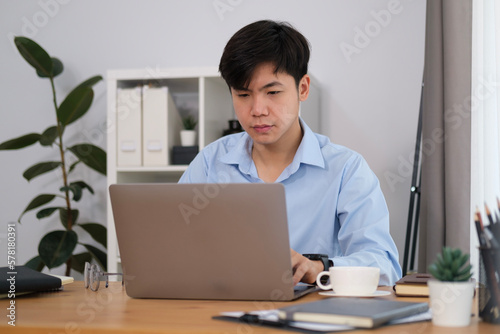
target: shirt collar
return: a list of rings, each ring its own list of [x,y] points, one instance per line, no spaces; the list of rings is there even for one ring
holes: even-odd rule
[[[301,142],[298,148],[292,164],[297,163],[302,163],[317,166],[323,168],[325,167],[325,162],[321,150],[320,144],[315,134],[307,125],[301,118],[300,120],[301,124],[304,134]]]
[[[302,119],[299,119],[303,130],[303,137],[292,162],[288,168],[292,174],[298,169],[301,163],[317,166],[324,169],[325,165],[319,142],[316,136],[313,132]],[[233,147],[233,148],[224,155],[219,158],[222,163],[229,164],[238,165],[241,172],[249,174],[256,168],[251,157],[253,142],[250,136],[246,133],[244,133]]]
[[[231,165],[238,165],[241,172],[248,174],[251,174],[251,170],[255,169],[251,155],[252,150],[253,142],[250,136],[245,132],[244,132],[233,147],[225,154],[220,157],[219,160],[220,162]]]

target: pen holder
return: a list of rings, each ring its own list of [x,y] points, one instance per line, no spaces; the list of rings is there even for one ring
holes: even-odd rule
[[[480,247],[480,259],[478,298],[478,302],[479,316],[483,321],[496,324],[500,324],[500,285],[497,281],[497,277],[500,277],[500,250],[490,248]]]

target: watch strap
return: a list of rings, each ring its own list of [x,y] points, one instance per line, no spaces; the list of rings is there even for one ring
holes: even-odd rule
[[[329,258],[327,254],[304,254],[302,255],[310,260],[316,261],[320,261],[322,262],[324,267],[324,271],[328,271],[331,266],[333,266],[333,263]]]

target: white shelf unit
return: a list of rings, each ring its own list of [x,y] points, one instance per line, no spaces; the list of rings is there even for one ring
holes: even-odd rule
[[[188,113],[192,114],[198,119],[197,132],[197,143],[200,150],[208,144],[221,137],[224,129],[228,128],[228,120],[235,118],[229,89],[215,67],[198,68],[136,69],[108,70],[107,75],[107,119],[108,123],[107,144],[107,186],[119,183],[134,183],[177,182],[188,165],[171,165],[160,167],[123,167],[117,166],[117,153],[118,149],[116,128],[117,112],[117,91],[121,88],[131,88],[144,85],[167,86],[169,91],[180,114],[184,116]],[[108,194],[107,199],[107,244],[108,272],[121,272],[116,233],[110,201]],[[301,105],[301,116],[314,131],[319,132],[320,123],[319,112],[320,108],[319,91],[314,80],[312,78],[310,95],[307,101]]]

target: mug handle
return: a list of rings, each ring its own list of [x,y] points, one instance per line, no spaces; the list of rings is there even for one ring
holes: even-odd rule
[[[316,280],[317,286],[324,290],[331,290],[332,288],[332,286],[331,281],[328,285],[324,285],[322,282],[321,284],[321,278],[322,280],[323,276],[330,276],[330,274],[328,271],[324,271],[319,273]]]

